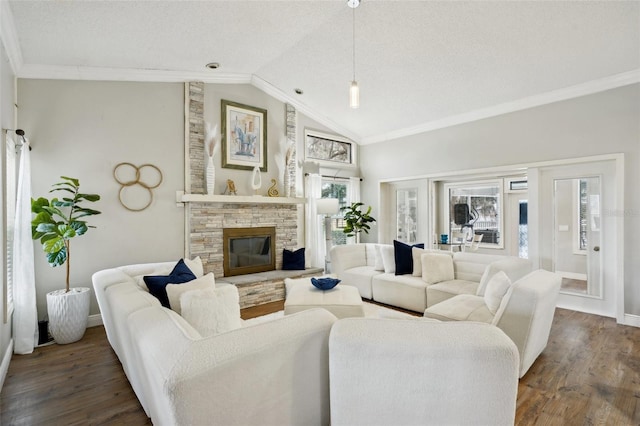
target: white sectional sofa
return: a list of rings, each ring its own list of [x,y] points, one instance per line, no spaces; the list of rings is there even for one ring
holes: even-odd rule
[[[509,424],[514,419],[517,388],[517,348],[501,330],[481,323],[454,324],[426,318],[339,320],[326,309],[310,309],[281,318],[205,337],[184,318],[191,302],[205,297],[202,290],[184,290],[178,285],[183,318],[174,310],[163,307],[155,296],[147,292],[143,279],[145,275],[167,275],[176,262],[165,262],[118,267],[96,272],[92,278],[108,339],[120,361],[135,393],[154,425],[267,425],[388,424],[385,418],[423,424],[461,424],[490,418],[492,424]],[[238,292],[233,285],[216,283],[213,290],[218,298],[229,298],[231,304],[238,305]],[[465,400],[465,409],[460,409],[460,399]],[[172,293],[168,294],[173,309]],[[408,377],[414,381],[408,386]]]
[[[532,266],[529,260],[506,256],[459,252],[453,253],[436,250],[425,250],[424,252],[450,255],[453,259],[454,279],[429,284],[421,277],[414,274],[396,275],[392,272],[385,271],[376,252],[377,248],[393,246],[380,244],[364,243],[335,246],[330,250],[332,273],[336,274],[343,284],[357,287],[363,298],[421,313],[428,307],[460,294],[473,294],[482,295],[484,287],[493,274],[502,269],[513,282],[532,271]]]
[[[160,305],[159,301],[136,283],[145,275],[166,274],[176,262],[124,266],[101,271],[93,275],[93,284],[109,342],[120,360],[134,391],[154,425],[297,425],[325,425],[329,423],[329,363],[328,342],[330,330],[337,318],[324,309],[312,309],[266,323],[241,328],[205,338],[180,315]]]

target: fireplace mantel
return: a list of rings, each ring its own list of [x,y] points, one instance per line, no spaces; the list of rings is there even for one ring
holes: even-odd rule
[[[191,194],[182,194],[178,193],[178,202],[188,203],[192,202],[201,203],[212,203],[255,204],[305,204],[306,199],[301,197],[295,198],[279,197],[257,196],[245,196],[223,195]]]

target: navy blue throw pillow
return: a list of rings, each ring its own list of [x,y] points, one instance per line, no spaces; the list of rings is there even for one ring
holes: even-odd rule
[[[424,243],[409,245],[399,241],[394,240],[394,254],[396,270],[395,271],[395,275],[412,274],[413,272],[413,266],[412,247],[420,248],[424,248]]]
[[[150,293],[157,298],[158,298],[162,305],[170,309],[169,299],[166,290],[166,286],[169,284],[179,284],[188,282],[196,279],[196,277],[183,261],[185,260],[181,259],[180,260],[168,276],[144,276],[143,279],[148,288]]]
[[[283,250],[283,270],[305,270],[305,248],[301,248],[295,251],[291,251],[286,249]]]
[[[334,288],[341,280],[327,277],[328,278],[311,278],[311,283],[317,288],[321,290],[329,290]]]

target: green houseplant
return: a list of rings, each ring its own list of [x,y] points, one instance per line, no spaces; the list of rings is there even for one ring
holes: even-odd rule
[[[88,319],[90,296],[90,289],[86,287],[70,288],[70,240],[87,232],[89,228],[96,228],[87,224],[85,217],[100,214],[102,212],[85,207],[83,203],[99,201],[100,196],[96,194],[86,194],[80,192],[80,183],[78,179],[61,176],[62,181],[55,184],[49,192],[63,192],[62,198],[53,198],[49,199],[42,197],[31,200],[31,210],[35,215],[32,221],[32,236],[34,240],[39,240],[50,266],[54,267],[66,265],[66,286],[64,290],[57,290],[47,294],[47,303],[50,331],[57,343],[69,343],[79,340],[84,334]]]
[[[343,218],[345,222],[345,226],[343,232],[349,237],[356,236],[356,243],[360,243],[360,233],[363,232],[368,233],[370,229],[369,223],[376,222],[376,219],[369,215],[371,214],[372,207],[368,206],[366,212],[361,211],[361,207],[365,204],[361,202],[355,202],[348,206],[340,208],[345,212]]]

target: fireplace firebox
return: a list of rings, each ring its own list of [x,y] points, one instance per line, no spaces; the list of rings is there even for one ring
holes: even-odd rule
[[[276,234],[275,227],[255,227],[251,228],[227,228],[223,229],[223,260],[224,276],[231,276],[275,270],[275,248]]]

